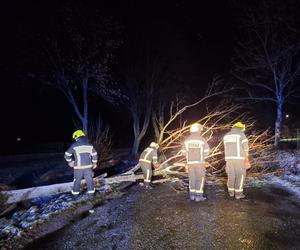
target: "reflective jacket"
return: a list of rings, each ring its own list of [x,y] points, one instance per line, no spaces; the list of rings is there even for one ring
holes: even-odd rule
[[[225,153],[225,160],[238,159],[243,160],[246,152],[247,154],[249,149],[248,144],[248,140],[245,135],[243,131],[239,128],[237,127],[233,127],[223,138]]]
[[[139,162],[149,163],[149,164],[153,163],[156,164],[158,159],[157,154],[157,149],[151,147],[147,147],[142,153],[140,157]]]
[[[201,136],[197,133],[191,133],[185,140],[182,149],[183,154],[185,154],[187,162],[187,164],[196,164],[203,163],[205,162],[205,158],[208,156],[209,152],[209,146],[206,140]]]
[[[92,168],[92,164],[97,164],[97,153],[93,146],[89,143],[85,137],[79,137],[77,141],[71,145],[65,153],[64,157],[67,162],[71,162],[74,161],[74,169],[85,169]]]

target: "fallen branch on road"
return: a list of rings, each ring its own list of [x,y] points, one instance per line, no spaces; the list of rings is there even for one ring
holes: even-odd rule
[[[0,192],[3,194],[8,196],[7,204],[10,204],[39,197],[45,196],[49,196],[54,195],[59,193],[70,192],[73,186],[73,182],[67,182],[69,183],[64,183],[42,186],[34,187],[30,188],[14,190]],[[99,185],[104,186],[105,189],[111,184],[125,182],[134,182],[139,179],[143,179],[143,175],[136,175],[130,174],[132,175],[125,175],[108,178],[104,178],[104,175],[99,176],[94,178],[94,182]],[[85,181],[83,180],[81,185],[85,185]]]

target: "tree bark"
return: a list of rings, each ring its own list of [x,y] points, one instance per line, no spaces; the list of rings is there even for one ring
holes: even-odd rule
[[[83,112],[82,127],[87,137],[88,137],[88,80],[89,79],[85,78],[82,83],[83,97]]]
[[[134,140],[133,146],[132,147],[131,154],[134,158],[137,154],[139,149],[140,141],[139,137],[135,137]]]
[[[277,105],[277,112],[275,124],[275,135],[274,146],[277,147],[279,146],[280,140],[281,131],[282,115],[282,103],[279,102]]]
[[[153,112],[152,115],[152,124],[154,131],[155,135],[155,139],[158,143],[160,135],[159,126],[157,121],[157,117],[155,112]]]
[[[140,123],[142,119],[142,116],[138,115],[137,112],[136,113],[134,109],[131,109],[132,116],[133,118],[133,122],[134,136],[135,136],[133,145],[131,153],[134,158],[137,155],[139,148],[140,143],[142,139],[146,133],[149,126],[150,121],[151,117],[152,105],[152,91],[150,92],[151,96],[150,99],[148,101],[145,114],[143,118],[143,124],[141,129],[140,127]]]

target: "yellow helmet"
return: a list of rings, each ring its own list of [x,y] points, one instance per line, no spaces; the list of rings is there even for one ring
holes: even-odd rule
[[[72,138],[76,140],[76,139],[80,137],[85,136],[85,133],[81,130],[77,130],[73,133]]]
[[[196,123],[192,124],[190,128],[190,132],[195,132],[202,131],[203,127],[200,123]]]
[[[242,122],[238,122],[234,124],[233,127],[238,127],[241,128],[244,132],[245,128],[245,124],[241,123]]]
[[[153,142],[151,142],[150,145],[150,147],[158,149],[159,147],[159,145],[157,143]]]

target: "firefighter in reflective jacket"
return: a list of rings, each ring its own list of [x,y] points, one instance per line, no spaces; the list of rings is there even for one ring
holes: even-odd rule
[[[245,164],[248,160],[248,151],[249,149],[248,144],[248,140],[245,135],[244,131],[246,126],[240,122],[236,122],[233,126],[231,130],[225,135],[223,139],[225,152],[226,170],[228,177],[227,186],[230,197],[235,197],[236,199],[240,199],[246,197],[243,193],[243,189],[244,183],[246,176],[246,168],[249,168]]]
[[[191,126],[190,130],[190,134],[185,140],[182,149],[182,153],[185,155],[187,162],[189,177],[189,191],[190,199],[197,202],[207,200],[203,195],[204,185],[205,181],[206,167],[205,159],[209,153],[209,147],[206,140],[200,135],[203,128],[202,124],[196,123]]]
[[[97,153],[94,147],[90,144],[85,136],[85,134],[82,130],[78,130],[73,133],[73,138],[75,141],[68,149],[65,153],[64,157],[70,167],[74,169],[74,183],[72,193],[74,195],[78,195],[80,192],[81,184],[81,180],[84,178],[87,184],[87,193],[92,194],[95,192],[93,180],[93,171],[92,169],[96,168],[97,164]]]
[[[142,153],[139,159],[139,164],[143,172],[144,178],[144,182],[146,189],[152,189],[152,187],[150,183],[151,182],[152,174],[152,164],[155,165],[159,164],[158,163],[158,160],[157,151],[159,147],[158,143],[152,142],[151,143]]]

